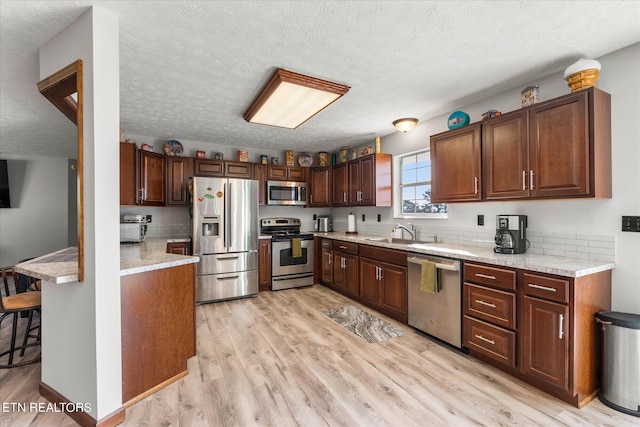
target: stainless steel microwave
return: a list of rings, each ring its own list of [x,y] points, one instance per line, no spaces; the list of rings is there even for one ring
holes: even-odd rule
[[[277,205],[300,206],[306,205],[307,199],[307,184],[303,182],[267,181],[267,205]]]

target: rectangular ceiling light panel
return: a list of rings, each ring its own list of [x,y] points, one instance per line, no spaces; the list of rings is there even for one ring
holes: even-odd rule
[[[346,93],[350,87],[311,77],[281,69],[277,69],[273,76],[246,112],[244,118],[248,122],[292,129],[296,128]]]

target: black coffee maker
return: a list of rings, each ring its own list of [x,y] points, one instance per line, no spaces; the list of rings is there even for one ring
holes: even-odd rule
[[[494,253],[507,254],[520,254],[525,252],[527,248],[526,232],[527,222],[527,215],[497,215],[496,220],[497,229],[496,229]]]

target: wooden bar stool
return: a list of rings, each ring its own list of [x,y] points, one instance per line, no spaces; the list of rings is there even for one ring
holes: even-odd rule
[[[35,311],[41,311],[41,291],[32,291],[10,294],[7,273],[12,271],[12,267],[2,267],[1,270],[4,287],[5,297],[0,298],[0,330],[4,319],[12,315],[13,319],[10,345],[8,350],[0,352],[0,369],[17,367],[40,361],[40,352],[34,357],[26,361],[22,360],[14,363],[14,354],[20,351],[20,357],[23,357],[27,348],[40,345],[40,325],[32,327],[33,316]],[[22,345],[16,345],[19,313],[28,311],[28,319],[27,324],[22,341]],[[1,363],[5,356],[8,358],[7,363]],[[28,342],[30,338],[35,338],[34,342]],[[33,334],[35,329],[38,330],[37,334]],[[14,278],[14,287],[17,291],[15,284],[15,275]]]

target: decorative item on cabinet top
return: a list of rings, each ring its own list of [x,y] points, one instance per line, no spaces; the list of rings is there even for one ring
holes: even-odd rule
[[[313,163],[313,159],[311,155],[307,153],[303,153],[298,156],[298,162],[299,166],[306,167],[311,167]]]
[[[328,153],[326,152],[319,152],[318,155],[318,166],[327,166],[328,164]]]
[[[202,159],[206,158],[206,153],[205,151],[197,150],[196,153],[196,158],[200,158]]]
[[[449,116],[447,124],[450,130],[459,128],[469,124],[470,118],[468,114],[464,112],[460,111],[455,111]]]
[[[152,152],[154,151],[154,147],[151,145],[144,143],[141,146],[141,150],[148,151],[148,152]],[[126,141],[129,142],[133,143],[133,141],[129,140]]]
[[[238,161],[244,162],[248,162],[248,151],[244,150],[238,150],[237,153],[238,157]]]
[[[285,165],[288,166],[294,166],[295,164],[294,160],[295,154],[294,156],[294,151],[288,150],[286,150],[285,153]]]
[[[361,157],[363,157],[367,155],[374,154],[374,149],[370,146],[366,146],[362,148],[361,153]]]
[[[567,68],[564,73],[564,79],[566,79],[573,92],[595,86],[595,82],[599,79],[599,72],[601,68],[601,65],[599,61],[582,58]]]
[[[170,140],[166,142],[165,142],[163,146],[163,150],[166,155],[171,156],[179,156],[183,154],[184,150],[183,146],[182,145],[179,141],[175,140]]]
[[[529,106],[535,104],[539,102],[539,86],[529,86],[522,90],[521,95],[521,102],[523,107]]]
[[[491,118],[496,117],[501,115],[501,112],[497,110],[489,110],[484,113],[481,115],[482,120],[486,120]]]

